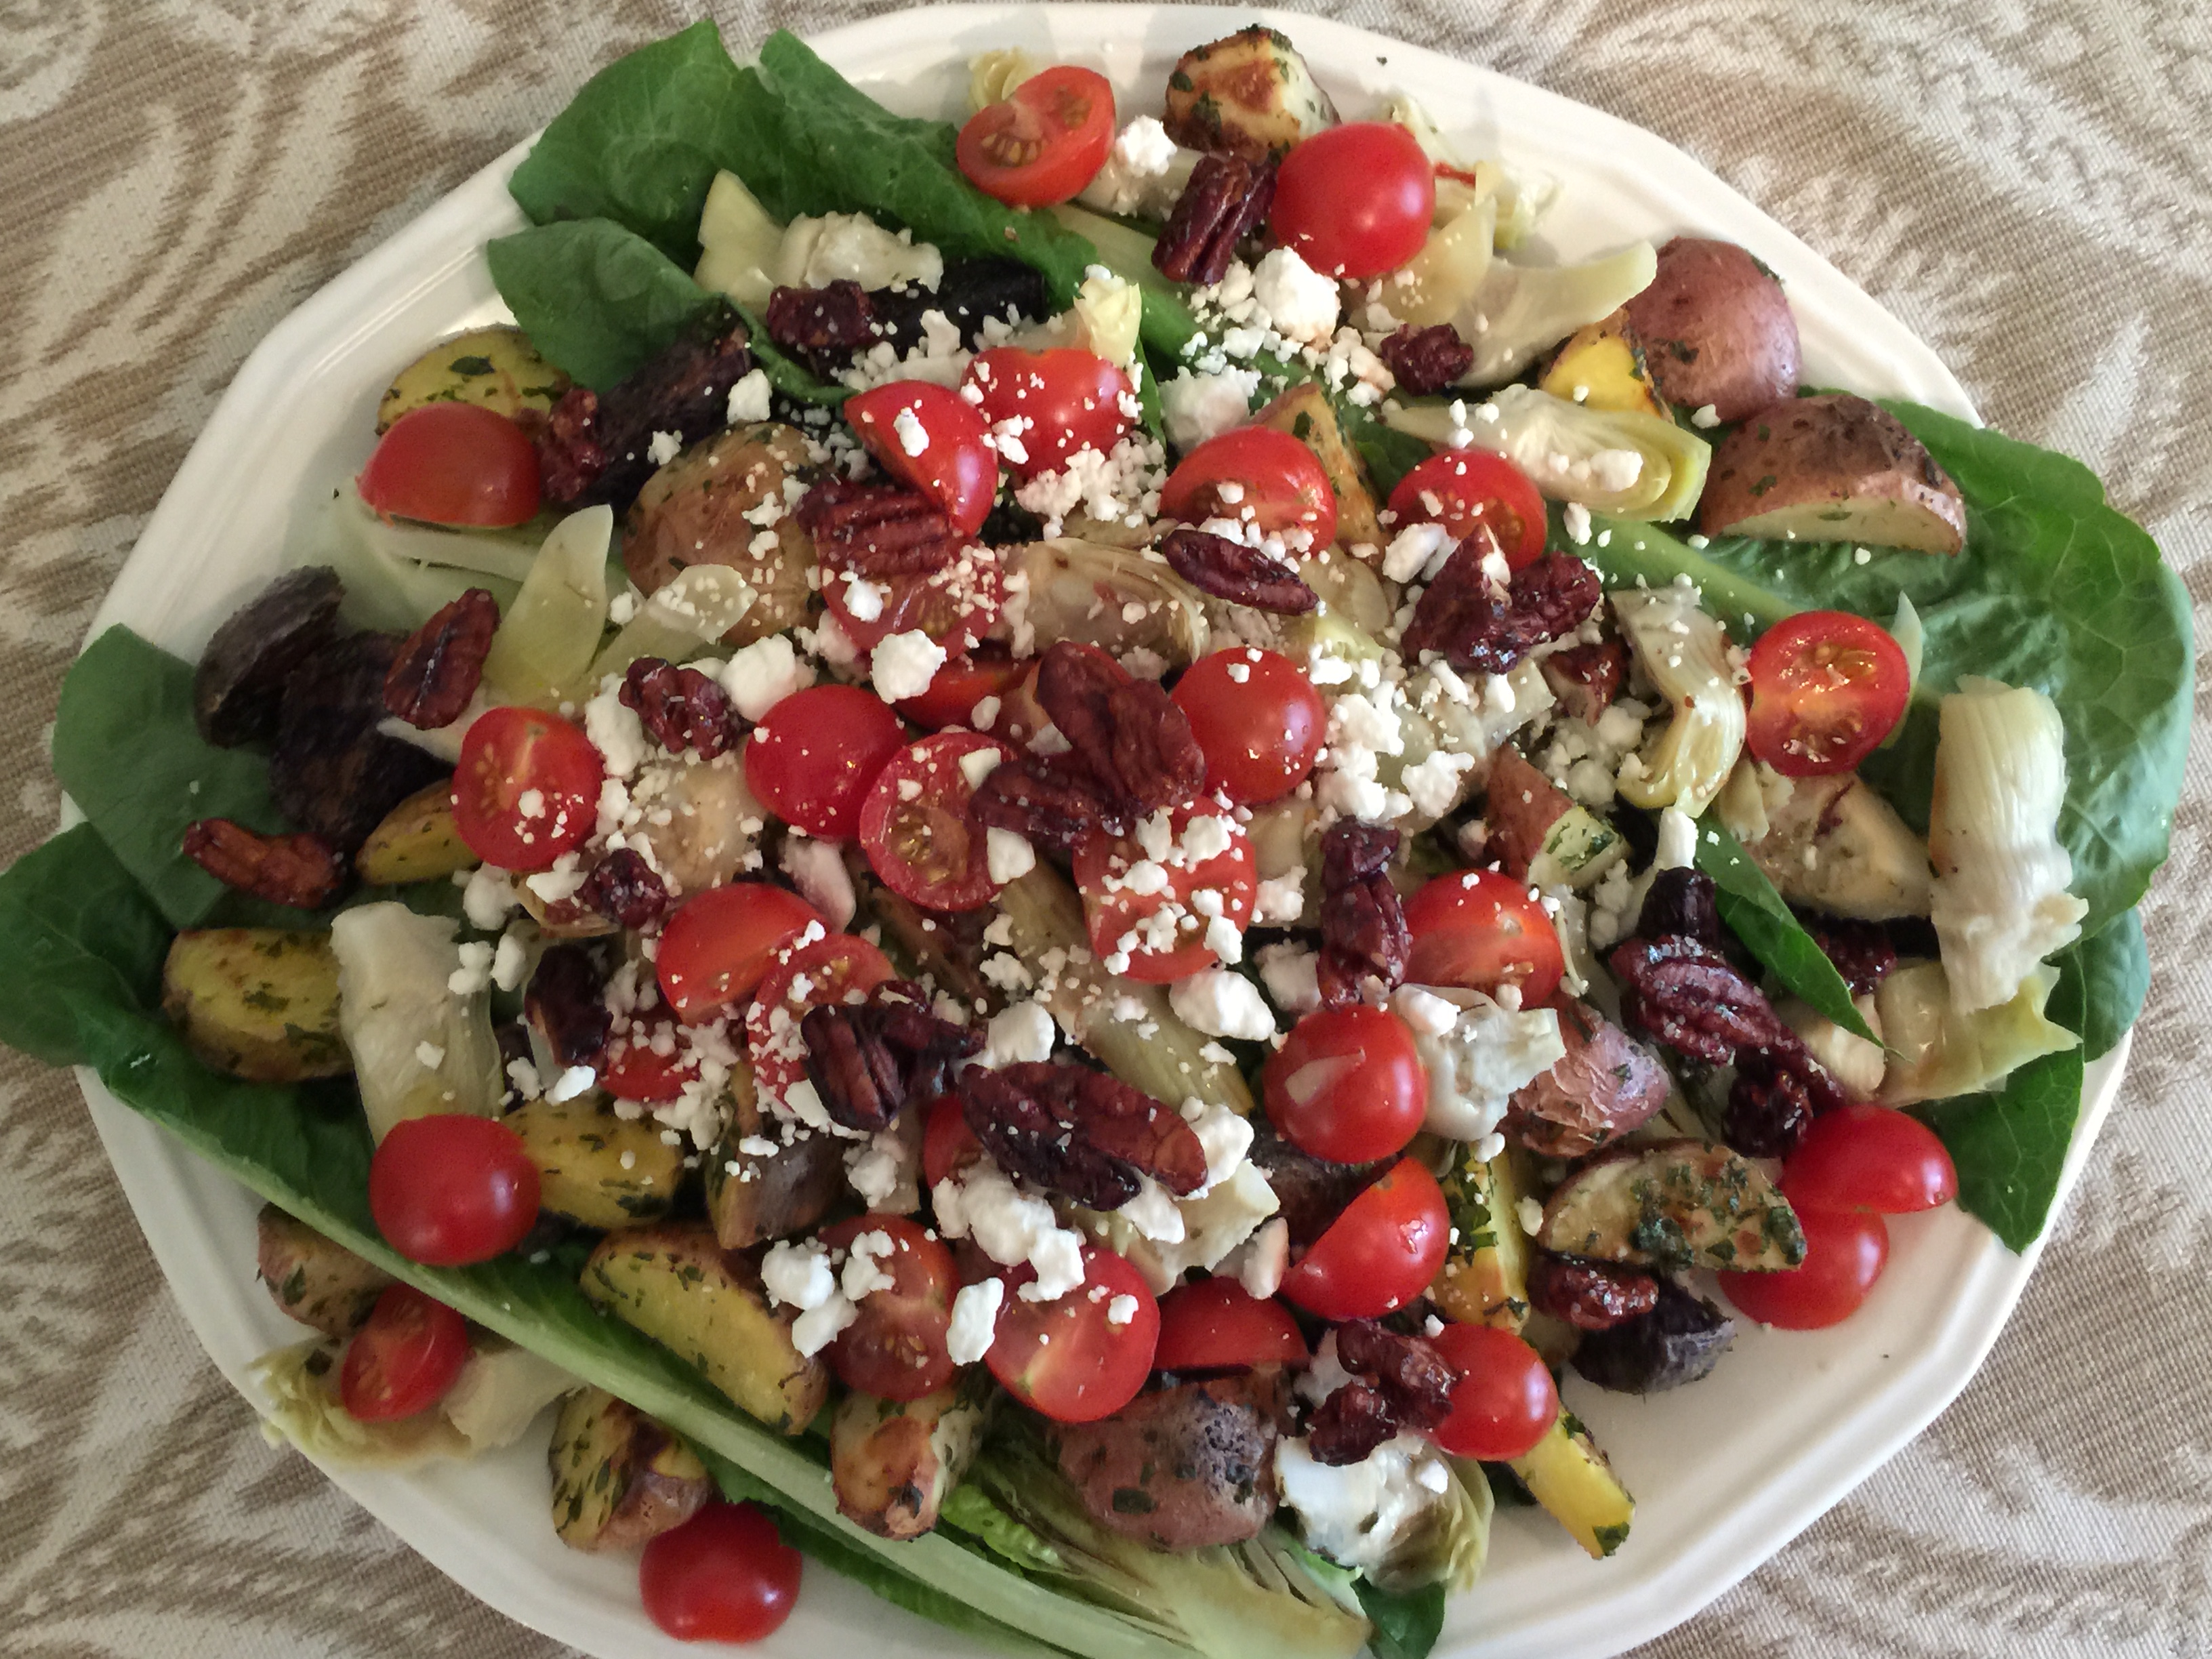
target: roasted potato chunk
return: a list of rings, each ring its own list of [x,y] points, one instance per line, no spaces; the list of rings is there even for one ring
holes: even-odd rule
[[[1265,406],[1254,418],[1254,423],[1287,433],[1313,450],[1333,488],[1338,509],[1336,541],[1345,547],[1366,549],[1369,556],[1378,560],[1388,539],[1379,524],[1377,506],[1359,455],[1346,441],[1332,404],[1319,386],[1307,381],[1289,388]]]
[[[623,1121],[585,1096],[565,1101],[529,1100],[502,1120],[519,1134],[540,1173],[540,1207],[587,1226],[611,1230],[658,1218],[672,1207],[684,1174],[681,1151],[663,1142],[659,1126],[650,1119]]]
[[[1954,482],[1895,416],[1872,402],[1851,394],[1830,394],[1782,401],[1747,419],[1721,445],[1714,458],[1698,514],[1703,533],[1814,542],[1852,542],[1953,556],[1962,548],[1967,526],[1963,499]]]
[[[442,878],[482,862],[459,836],[454,818],[450,781],[441,779],[402,800],[372,830],[356,857],[356,871],[365,883],[380,885],[399,885]]]
[[[1243,1541],[1256,1535],[1273,1514],[1277,1501],[1273,1474],[1275,1423],[1256,1391],[1265,1386],[1249,1376],[1188,1383],[1139,1395],[1120,1412],[1100,1421],[1060,1426],[1056,1432],[1058,1464],[1100,1526],[1176,1551]]]
[[[520,328],[500,324],[465,332],[436,344],[398,374],[379,404],[376,430],[380,434],[404,414],[416,408],[441,402],[470,403],[523,422],[546,415],[570,386],[568,375],[543,359]]]
[[[1490,1161],[1480,1160],[1462,1143],[1440,1182],[1452,1221],[1452,1244],[1429,1294],[1444,1316],[1461,1322],[1486,1324],[1518,1332],[1529,1312],[1528,1279],[1531,1252],[1528,1237],[1520,1222],[1516,1206],[1526,1188],[1510,1148]]]
[[[708,1211],[718,1240],[726,1249],[740,1249],[787,1237],[811,1227],[825,1213],[844,1187],[843,1144],[827,1133],[807,1133],[784,1144],[758,1103],[749,1073],[740,1066],[733,1077],[733,1109],[725,1138],[702,1163]],[[775,1142],[776,1151],[768,1153],[743,1152],[742,1142],[757,1137]]]
[[[1540,389],[1560,398],[1603,411],[1639,413],[1670,419],[1660,398],[1642,345],[1623,308],[1579,331],[1563,344],[1539,383]]]
[[[1604,1330],[1585,1333],[1572,1359],[1575,1369],[1588,1380],[1611,1391],[1649,1395],[1700,1380],[1709,1375],[1735,1336],[1734,1322],[1716,1306],[1663,1278],[1659,1280],[1659,1303],[1650,1311]]]
[[[1710,405],[1720,422],[1739,422],[1796,392],[1800,371],[1800,342],[1795,319],[1778,279],[1747,252],[1732,242],[1677,236],[1659,249],[1654,278],[1626,307],[1629,323],[1644,346],[1646,365],[1665,401],[1693,410]]]
[[[1227,151],[1255,161],[1284,154],[1302,139],[1338,123],[1336,109],[1288,38],[1278,31],[1256,24],[1224,39],[1184,53],[1170,77],[1163,125],[1177,143],[1198,151]]]
[[[566,1396],[556,1420],[549,1455],[552,1480],[551,1513],[556,1533],[571,1547],[589,1553],[634,1548],[688,1520],[715,1494],[712,1478],[694,1453],[653,1419],[603,1389],[586,1387]]]
[[[1534,1243],[1552,1253],[1676,1271],[1692,1267],[1742,1271],[1774,1271],[1796,1267],[1804,1261],[1805,1240],[1796,1213],[1764,1170],[1722,1146],[1687,1139],[1626,1148],[1585,1164],[1567,1178],[1548,1200]]]
[[[343,1340],[365,1322],[384,1289],[394,1282],[391,1275],[275,1206],[264,1205],[258,1216],[258,1273],[281,1312],[334,1339]]]
[[[1540,1504],[1563,1525],[1592,1558],[1605,1559],[1628,1538],[1635,1503],[1583,1424],[1563,1407],[1545,1437],[1529,1452],[1510,1464]]]
[[[337,968],[327,934],[265,927],[186,931],[175,937],[163,970],[163,1010],[196,1056],[212,1069],[251,1081],[283,1082],[343,1075],[351,1070],[351,1059],[339,1031]]]
[[[1655,1054],[1585,1002],[1562,997],[1555,1004],[1565,1054],[1548,1071],[1516,1091],[1503,1127],[1509,1139],[1542,1155],[1564,1158],[1581,1158],[1644,1125],[1665,1106],[1670,1087],[1668,1074]]]
[[[623,562],[638,587],[649,595],[691,564],[716,563],[737,568],[758,597],[726,640],[735,646],[776,634],[805,619],[815,600],[808,579],[815,563],[811,540],[791,515],[787,481],[811,481],[804,440],[794,429],[781,424],[764,423],[733,428],[684,452],[648,477],[629,511],[623,542]],[[756,553],[756,539],[772,532],[774,544]]]
[[[317,566],[292,570],[275,580],[216,629],[195,669],[192,690],[195,724],[204,740],[227,748],[271,738],[276,733],[284,686],[293,672],[330,643],[344,592],[335,569]]]
[[[830,1431],[831,1474],[841,1513],[856,1523],[887,1539],[903,1540],[919,1536],[934,1528],[944,1498],[961,1479],[978,1447],[985,1418],[983,1407],[957,1383],[909,1402],[888,1401],[854,1390],[837,1407]]]
[[[705,1224],[672,1223],[611,1233],[592,1252],[580,1283],[586,1297],[691,1363],[732,1402],[773,1428],[794,1436],[804,1432],[827,1400],[830,1371],[822,1358],[800,1356],[791,1340],[794,1312],[771,1310],[754,1255],[724,1250]]]

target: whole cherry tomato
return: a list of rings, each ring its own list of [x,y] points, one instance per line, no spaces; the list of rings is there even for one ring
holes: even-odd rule
[[[1937,1207],[1956,1198],[1958,1185],[1955,1168],[1941,1139],[1926,1125],[1904,1113],[1870,1103],[1853,1103],[1817,1115],[1784,1165],[1784,1194],[1798,1209],[1869,1210],[1885,1214],[1907,1213]]]
[[[927,381],[902,380],[854,394],[842,405],[843,417],[863,445],[889,476],[923,493],[963,536],[973,536],[988,514],[999,483],[998,458],[988,441],[988,429],[980,413],[950,388]]]
[[[1419,252],[1426,240],[1435,207],[1434,167],[1408,130],[1393,122],[1359,122],[1325,129],[1294,146],[1280,164],[1269,222],[1277,240],[1295,249],[1316,270],[1358,281],[1397,269]]]
[[[1136,1396],[1151,1370],[1161,1322],[1158,1304],[1138,1270],[1115,1252],[1089,1243],[1083,1246],[1084,1285],[1050,1302],[1031,1302],[1018,1294],[1036,1276],[1026,1266],[1005,1277],[1007,1286],[986,1362],[994,1376],[1018,1400],[1058,1422],[1089,1422],[1114,1414]]]
[[[774,705],[750,734],[744,750],[746,782],[757,797],[777,817],[814,836],[848,839],[858,834],[862,803],[884,767],[906,745],[907,734],[890,707],[872,691],[856,686],[827,684],[796,691]]]
[[[1449,1246],[1449,1222],[1445,1200],[1433,1175],[1414,1158],[1405,1158],[1357,1196],[1314,1244],[1285,1273],[1280,1288],[1283,1297],[1310,1312],[1331,1321],[1376,1317],[1403,1306],[1426,1290],[1443,1265]]]
[[[1106,455],[1134,422],[1134,386],[1123,371],[1088,349],[1065,346],[1040,352],[1001,346],[978,354],[963,381],[998,441],[1000,459],[1012,476],[1023,481],[1062,467],[1071,455],[1085,447]],[[1018,431],[1006,430],[1009,422],[1019,422]]]
[[[802,1556],[781,1540],[771,1515],[757,1504],[715,1502],[708,1504],[684,1522],[647,1540],[640,1564],[640,1589],[644,1608],[657,1627],[678,1640],[743,1643],[763,1639],[783,1625],[795,1603],[802,1576]]]
[[[540,1196],[540,1172],[519,1134],[499,1120],[459,1114],[441,1114],[404,1119],[392,1127],[372,1155],[368,1182],[369,1209],[380,1233],[404,1257],[428,1266],[458,1266],[488,1261],[514,1248],[536,1222]]]
[[[1271,1364],[1298,1364],[1309,1359],[1309,1348],[1291,1315],[1278,1301],[1254,1297],[1237,1279],[1217,1274],[1173,1288],[1159,1300],[1160,1331],[1152,1364],[1156,1370],[1207,1370]]]
[[[1508,984],[1517,986],[1522,1006],[1532,1007],[1550,1000],[1564,975],[1565,960],[1555,925],[1526,884],[1494,870],[1474,870],[1432,878],[1406,902],[1405,915],[1413,942],[1405,978],[1408,983],[1455,987],[1493,994]]]
[[[1208,787],[1224,791],[1237,805],[1255,805],[1279,799],[1309,777],[1325,738],[1328,714],[1320,695],[1298,665],[1275,651],[1236,647],[1202,657],[1180,677],[1171,696],[1188,717],[1206,762]]]
[[[1305,532],[1314,551],[1328,546],[1335,538],[1339,512],[1333,487],[1313,450],[1288,433],[1265,427],[1243,427],[1199,443],[1175,468],[1163,490],[1159,517],[1195,526],[1213,519],[1241,520],[1266,533],[1290,538],[1290,532]]]
[[[1365,1164],[1403,1151],[1421,1127],[1428,1101],[1428,1077],[1407,1023],[1387,1008],[1357,1005],[1313,1012],[1302,1017],[1262,1070],[1267,1117],[1285,1139],[1314,1157],[1340,1164]]]
[[[1486,1326],[1454,1322],[1431,1340],[1437,1352],[1463,1374],[1452,1391],[1449,1417],[1429,1436],[1439,1448],[1455,1456],[1502,1462],[1524,1455],[1542,1440],[1556,1419],[1560,1407],[1555,1381],[1540,1354],[1513,1332]]]
[[[1770,1273],[1723,1272],[1717,1275],[1722,1291],[1740,1310],[1759,1322],[1781,1328],[1802,1330],[1821,1328],[1841,1322],[1858,1309],[1885,1267],[1890,1243],[1884,1218],[1870,1212],[1803,1210],[1798,1215],[1808,1248],[1803,1263],[1797,1268]]]

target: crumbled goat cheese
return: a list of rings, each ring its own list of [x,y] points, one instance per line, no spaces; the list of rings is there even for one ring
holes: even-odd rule
[[[1049,1060],[1058,1040],[1058,1028],[1049,1011],[1039,1001],[1030,1000],[1012,1004],[991,1018],[987,1026],[985,1046],[975,1062],[992,1069],[1012,1064],[1042,1062]]]
[[[1275,329],[1286,337],[1310,345],[1328,341],[1336,328],[1340,312],[1340,296],[1335,278],[1313,270],[1294,248],[1273,248],[1262,258],[1253,274],[1254,299],[1267,312]]]
[[[798,1242],[785,1240],[773,1244],[761,1261],[762,1284],[774,1303],[806,1311],[821,1306],[836,1293],[838,1283],[825,1246],[814,1240]]]
[[[648,741],[637,713],[620,702],[621,683],[619,679],[586,702],[584,710],[586,734],[599,750],[608,775],[620,780],[634,777],[647,755]]]
[[[919,457],[927,450],[930,441],[929,435],[912,408],[899,410],[893,421],[893,428],[903,453],[909,457]]]
[[[519,988],[528,965],[528,950],[518,927],[508,927],[498,941],[490,965],[490,981],[502,991],[512,992]]]
[[[840,1279],[840,1288],[848,1299],[857,1304],[874,1291],[891,1289],[896,1282],[893,1275],[878,1264],[896,1253],[896,1245],[887,1231],[879,1230],[862,1233],[853,1239]]]
[[[738,648],[723,666],[719,679],[742,720],[757,723],[786,696],[814,683],[813,667],[800,659],[789,637],[779,633]]]
[[[1277,1294],[1288,1264],[1288,1224],[1279,1217],[1265,1223],[1224,1264],[1251,1296],[1263,1300]]]
[[[1109,1326],[1118,1328],[1129,1325],[1136,1316],[1140,1304],[1133,1295],[1124,1293],[1115,1297],[1109,1302],[1106,1311],[1106,1322]]]
[[[1393,538],[1385,550],[1381,572],[1387,580],[1401,583],[1408,582],[1422,573],[1438,555],[1457,546],[1445,526],[1424,521],[1407,526]]]
[[[989,826],[986,836],[987,871],[992,883],[1003,885],[1029,873],[1036,866],[1036,854],[1030,842],[1018,833],[996,826]]]
[[[1261,948],[1255,963],[1271,1000],[1285,1013],[1308,1012],[1319,1006],[1316,953],[1295,944],[1279,943]]]
[[[1708,429],[1717,426],[1721,422],[1715,405],[1709,403],[1701,405],[1693,410],[1690,417],[1692,425],[1701,429]]]
[[[1459,1017],[1443,1032],[1413,1028],[1415,1048],[1428,1074],[1430,1085],[1425,1128],[1448,1138],[1479,1142],[1496,1131],[1515,1091],[1549,1070],[1565,1053],[1556,1012],[1549,1008],[1520,1010],[1471,990],[1428,987],[1424,994],[1457,1006]]]
[[[1253,921],[1255,926],[1287,926],[1299,921],[1304,912],[1304,872],[1297,870],[1285,875],[1262,880],[1256,886]]]
[[[771,413],[771,389],[764,370],[755,367],[732,386],[726,403],[726,425],[734,427],[766,421]]]
[[[471,927],[489,933],[503,927],[507,915],[520,904],[510,872],[489,865],[481,865],[468,876],[462,896],[463,910]]]
[[[1167,435],[1178,448],[1186,450],[1247,422],[1261,380],[1256,369],[1225,368],[1218,373],[1199,374],[1185,368],[1159,387]]]
[[[1239,974],[1217,968],[1206,969],[1173,982],[1170,994],[1170,1006],[1185,1023],[1206,1036],[1258,1042],[1275,1034],[1274,1016],[1251,981]]]
[[[854,884],[838,846],[792,831],[785,836],[779,863],[801,895],[822,914],[833,932],[843,930],[854,916],[858,906]]]
[[[1591,528],[1590,515],[1587,506],[1578,501],[1569,501],[1563,509],[1563,521],[1567,536],[1577,545],[1586,545],[1590,538]]]
[[[459,967],[448,976],[448,988],[453,994],[465,997],[481,993],[490,983],[494,950],[493,945],[479,942],[463,942],[458,947]]]
[[[1021,1193],[1005,1173],[988,1162],[974,1164],[937,1182],[931,1194],[940,1231],[948,1238],[971,1237],[991,1260],[1001,1266],[1031,1265],[1038,1277],[1020,1290],[1024,1300],[1052,1301],[1080,1285],[1084,1279],[1080,1234],[1060,1227],[1049,1203]]]
[[[1131,120],[1117,136],[1104,162],[1077,200],[1103,213],[1163,219],[1170,212],[1199,158],[1196,153],[1182,149],[1167,133],[1157,117],[1143,116]]]
[[[1004,1297],[1004,1281],[993,1276],[963,1286],[955,1296],[947,1334],[947,1353],[956,1365],[964,1365],[979,1362],[994,1345],[996,1320]]]
[[[917,696],[927,691],[936,673],[948,659],[945,648],[919,629],[888,635],[875,647],[871,659],[871,673],[877,694],[889,702]]]
[[[1173,1197],[1151,1176],[1140,1176],[1139,1192],[1114,1212],[1129,1223],[1141,1237],[1152,1242],[1171,1244],[1182,1242],[1187,1234],[1184,1218]]]
[[[683,449],[683,441],[680,433],[671,431],[654,431],[647,447],[647,459],[656,466],[664,466],[677,458]]]
[[[1465,780],[1475,764],[1474,756],[1439,748],[1422,761],[1402,769],[1400,782],[1415,812],[1431,820],[1442,818],[1459,803]]]

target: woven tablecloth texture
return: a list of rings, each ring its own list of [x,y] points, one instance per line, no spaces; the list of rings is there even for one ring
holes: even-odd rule
[[[604,62],[696,15],[660,0],[0,0],[0,860],[46,836],[58,806],[45,752],[60,678],[101,597],[241,357],[310,293],[550,114]],[[1487,64],[1617,113],[1680,144],[1809,242],[1936,347],[1994,425],[2084,459],[2158,538],[2204,613],[2212,589],[2212,14],[2200,0],[1466,0],[1310,8]],[[1653,1656],[2212,1653],[2212,1091],[2203,1017],[2212,1006],[2212,927],[2189,907],[2211,875],[2212,742],[2198,732],[2169,864],[2146,906],[2157,975],[2124,1091],[2021,1307],[1982,1373],[1930,1431],[1707,1613],[1642,1651]],[[70,1081],[9,1054],[0,1060],[0,1644],[8,1656],[533,1659],[567,1651],[473,1602],[289,1453],[264,1445],[252,1412],[204,1358],[163,1286]],[[884,8],[835,3],[717,8],[735,50],[775,26],[817,29]]]

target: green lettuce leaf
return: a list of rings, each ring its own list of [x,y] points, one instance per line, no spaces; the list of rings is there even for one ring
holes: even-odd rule
[[[1719,918],[1784,986],[1818,1012],[1856,1035],[1872,1042],[1873,1034],[1852,1003],[1849,987],[1831,960],[1790,911],[1764,872],[1753,862],[1716,814],[1709,811],[1698,820],[1696,866],[1714,879]]]
[[[1447,1592],[1441,1582],[1406,1592],[1385,1591],[1364,1578],[1357,1579],[1354,1589],[1361,1606],[1373,1627],[1368,1644],[1376,1659],[1427,1659],[1443,1628]]]
[[[2080,1032],[2083,1039],[2082,1059],[2094,1062],[2115,1047],[2138,1015],[2148,994],[2151,969],[2140,910],[2130,911],[2091,939],[2081,942],[2074,952],[2083,978],[2085,1007]]]
[[[611,218],[589,218],[547,223],[489,241],[484,251],[494,282],[524,331],[544,356],[585,386],[603,392],[623,380],[678,337],[694,319],[719,301],[652,242]]]

